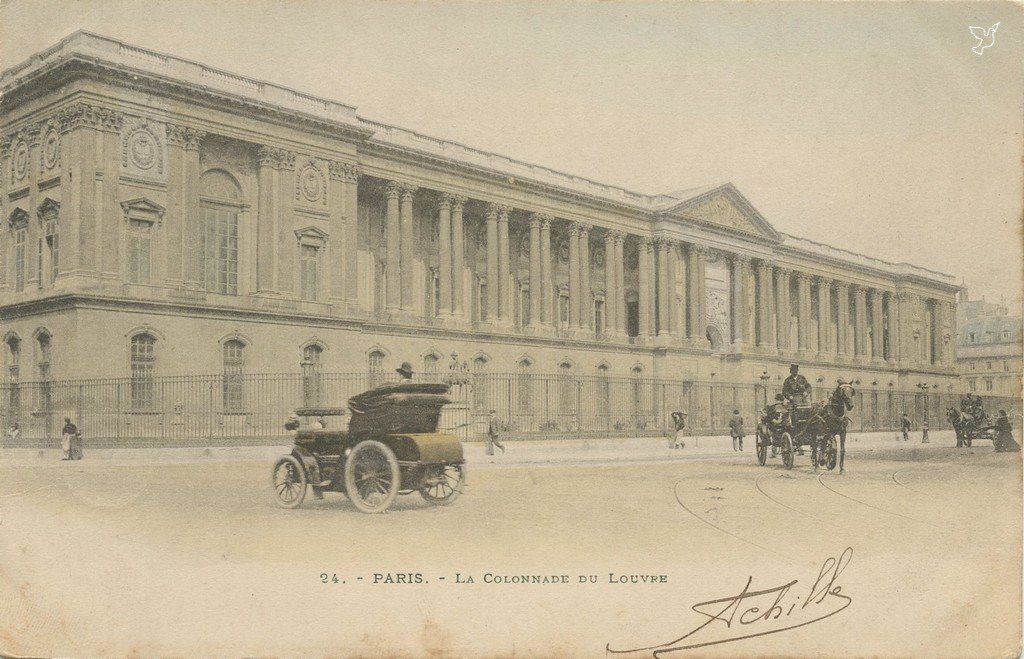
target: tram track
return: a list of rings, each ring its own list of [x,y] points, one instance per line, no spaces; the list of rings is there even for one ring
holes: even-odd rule
[[[818,475],[817,479],[820,485],[829,491],[841,497],[877,511],[891,516],[903,519],[938,530],[943,531],[948,530],[928,522],[883,508],[854,497],[852,497],[828,485],[824,482],[823,475]]]
[[[783,558],[790,558],[782,553],[749,540],[718,525],[693,510],[680,498],[679,491],[679,486],[683,481],[676,482],[673,488],[673,494],[678,504],[689,514],[707,526],[732,538],[761,550],[766,551]]]

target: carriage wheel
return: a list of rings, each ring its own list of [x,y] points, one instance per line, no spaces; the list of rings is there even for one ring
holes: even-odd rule
[[[784,467],[787,469],[792,469],[795,457],[795,451],[792,438],[788,432],[784,432],[782,436],[782,454]]]
[[[307,479],[304,467],[294,456],[282,456],[276,463],[272,472],[272,484],[277,504],[283,508],[292,509],[297,508],[304,500],[307,489]]]
[[[770,437],[766,436],[763,428],[760,424],[757,429],[756,440],[756,456],[759,464],[763,467],[766,463],[768,449],[768,445],[770,442]]]
[[[400,483],[400,474],[398,462],[392,450],[382,442],[367,440],[356,445],[346,459],[344,471],[346,492],[355,507],[365,513],[382,513],[388,509],[398,494]]]
[[[838,444],[835,434],[828,439],[827,447],[825,449],[826,453],[824,462],[828,470],[834,470],[837,464],[838,454]]]
[[[430,467],[428,473],[424,477],[424,482],[419,491],[424,500],[434,505],[447,505],[452,503],[461,493],[465,483],[466,473],[466,468],[464,464],[449,464]]]

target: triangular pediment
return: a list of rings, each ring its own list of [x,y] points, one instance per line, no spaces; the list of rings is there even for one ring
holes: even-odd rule
[[[666,207],[659,213],[664,217],[684,222],[693,222],[733,232],[760,237],[772,241],[778,241],[782,238],[764,218],[730,182],[720,186],[695,190],[692,196],[687,197],[685,193],[677,193],[666,200]]]

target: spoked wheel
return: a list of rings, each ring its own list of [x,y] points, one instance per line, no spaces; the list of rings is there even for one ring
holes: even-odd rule
[[[419,491],[424,500],[434,505],[447,505],[453,502],[461,493],[465,483],[466,473],[466,468],[464,464],[450,464],[430,466],[424,477],[422,486]]]
[[[788,432],[784,432],[782,436],[782,455],[784,467],[788,470],[793,468],[795,457],[795,450],[791,436]]]
[[[762,426],[759,425],[757,430],[756,441],[756,455],[758,462],[763,467],[766,463],[768,451],[768,446],[771,442],[770,437],[768,437]]]
[[[837,464],[838,452],[838,444],[835,434],[829,438],[829,440],[825,449],[826,453],[824,463],[828,470],[834,470]]]
[[[305,497],[307,489],[307,479],[304,467],[294,456],[282,456],[275,465],[272,474],[272,484],[277,504],[284,508],[293,509],[301,505]]]
[[[346,459],[344,476],[347,495],[358,510],[367,513],[382,513],[388,509],[398,494],[400,483],[399,465],[393,451],[386,445],[377,441],[367,440],[356,445]]]

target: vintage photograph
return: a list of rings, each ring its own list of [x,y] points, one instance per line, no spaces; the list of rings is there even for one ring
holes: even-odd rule
[[[658,657],[1012,657],[1021,654],[1022,229],[1024,218],[1024,6],[1008,2],[383,2],[364,0],[0,0],[0,656]]]

